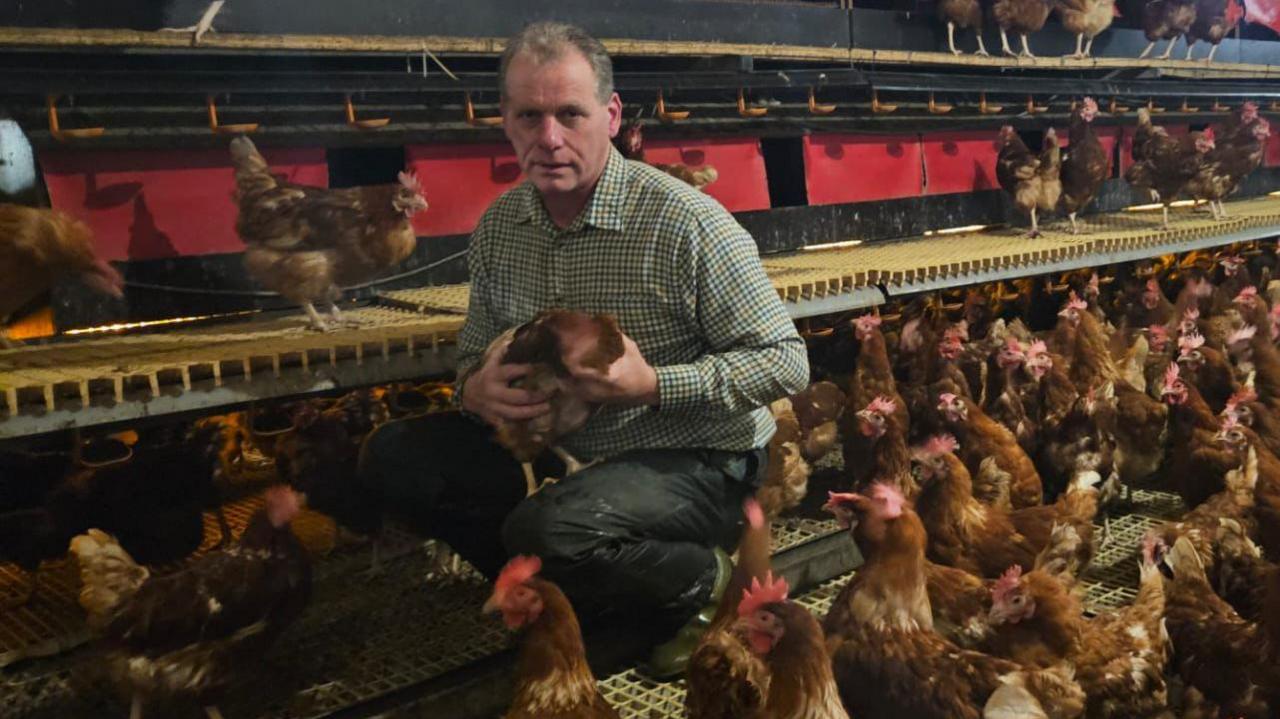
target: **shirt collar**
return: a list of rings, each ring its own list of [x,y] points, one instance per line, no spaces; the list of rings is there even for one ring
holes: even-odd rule
[[[620,231],[624,230],[624,203],[627,174],[627,162],[611,144],[605,167],[585,208],[569,227],[565,228],[564,232],[576,231],[587,225],[606,230]],[[548,215],[537,190],[530,182],[526,181],[520,222],[533,222],[556,230]]]

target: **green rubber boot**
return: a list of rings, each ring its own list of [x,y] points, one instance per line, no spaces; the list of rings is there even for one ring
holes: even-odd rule
[[[715,616],[732,574],[733,566],[730,556],[718,546],[714,551],[717,566],[715,583],[709,603],[688,620],[676,633],[673,638],[654,647],[646,663],[639,667],[641,673],[654,680],[665,681],[677,678],[684,673],[690,658]]]

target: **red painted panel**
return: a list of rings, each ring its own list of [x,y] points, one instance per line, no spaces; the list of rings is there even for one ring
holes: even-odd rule
[[[1132,146],[1136,128],[1135,126],[1130,126],[1125,128],[1122,142],[1120,157],[1121,164],[1120,169],[1121,173],[1125,172],[1133,163],[1132,158]],[[1157,122],[1156,125],[1163,127],[1169,135],[1175,137],[1185,135],[1190,131],[1188,125],[1162,125]]]
[[[770,204],[764,159],[758,138],[719,138],[713,139],[646,139],[644,145],[645,161],[668,164],[680,163],[696,168],[705,165],[712,165],[718,171],[718,179],[704,190],[731,212],[768,209]]]
[[[1118,127],[1099,127],[1095,126],[1094,131],[1103,147],[1109,162],[1113,159],[1113,150],[1120,137],[1122,128]],[[1065,127],[1056,127],[1055,131],[1059,138],[1059,143],[1064,150],[1068,150],[1070,145],[1069,136],[1069,129]]]
[[[434,236],[470,233],[483,213],[499,195],[520,183],[523,177],[511,146],[506,144],[412,145],[406,147],[406,163],[416,173],[430,208],[414,217],[414,228],[419,236]]]
[[[234,228],[238,210],[232,199],[234,179],[228,151],[219,150],[145,151],[126,150],[52,151],[40,157],[53,206],[80,218],[93,228],[99,254],[108,260],[137,260],[238,251],[244,247]],[[328,171],[323,148],[263,150],[274,174],[291,182],[316,186],[328,186]]]
[[[1269,138],[1264,161],[1265,165],[1269,167],[1280,165],[1280,134],[1272,134]]]
[[[989,132],[941,132],[927,134],[923,137],[922,148],[924,160],[925,194],[935,194],[969,192],[998,188],[995,171],[998,146],[994,134]]]
[[[809,205],[834,204],[917,196],[923,192],[923,170],[921,162],[921,144],[917,135],[865,135],[825,134],[804,137],[804,148]]]

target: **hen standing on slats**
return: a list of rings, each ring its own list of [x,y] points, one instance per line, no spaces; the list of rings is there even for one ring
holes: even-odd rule
[[[931,603],[926,589],[925,530],[918,516],[897,491],[886,485],[875,485],[869,495],[849,495],[839,500],[855,518],[853,537],[867,561],[836,598],[823,623],[840,696],[850,716],[860,719],[976,719],[980,717],[1081,717],[1086,698],[1065,667],[1029,672],[1014,662],[960,649],[934,631]]]
[[[131,719],[140,719],[146,701],[173,696],[200,702],[211,719],[221,719],[217,705],[238,674],[250,669],[280,632],[299,616],[310,599],[311,567],[309,555],[288,526],[299,510],[299,497],[286,487],[268,489],[265,507],[254,514],[236,546],[205,555],[178,573],[153,577],[146,568],[138,566],[111,536],[94,529],[71,540],[70,550],[79,560],[82,585],[79,601],[108,647],[108,669],[114,681],[128,689],[133,696]]]
[[[1163,207],[1163,228],[1168,229],[1169,207],[1197,174],[1206,156],[1215,146],[1211,129],[1204,132],[1193,132],[1179,139],[1174,139],[1162,128],[1152,125],[1149,111],[1145,108],[1138,108],[1139,124],[1135,137],[1133,152],[1136,162],[1125,172],[1125,178],[1133,187],[1150,189]]]
[[[1206,154],[1196,174],[1188,184],[1188,193],[1195,199],[1208,201],[1215,219],[1224,219],[1227,214],[1223,201],[1234,192],[1245,178],[1260,165],[1265,154],[1270,128],[1268,121],[1260,117],[1256,117],[1233,136],[1224,137],[1222,143],[1218,144],[1211,128],[1205,129],[1206,136],[1216,141],[1214,148]]]
[[[1090,56],[1093,40],[1111,25],[1117,12],[1114,0],[1056,0],[1056,9],[1063,25],[1066,30],[1076,35],[1076,52],[1068,57],[1082,59]]]
[[[1098,113],[1097,102],[1092,98],[1087,96],[1072,114],[1069,123],[1069,144],[1066,157],[1062,161],[1060,176],[1062,189],[1059,208],[1068,215],[1073,235],[1080,231],[1075,216],[1092,202],[1109,173],[1110,167],[1109,159],[1091,124]]]
[[[1153,50],[1158,40],[1169,39],[1169,45],[1159,59],[1169,59],[1179,37],[1187,32],[1196,19],[1196,0],[1148,0],[1142,10],[1141,21],[1145,36],[1150,42],[1138,58],[1146,58]]]
[[[1239,23],[1243,17],[1244,11],[1238,0],[1195,0],[1196,17],[1186,32],[1187,46],[1186,60],[1192,60],[1195,42],[1202,40],[1211,43],[1211,50],[1205,59],[1206,63],[1212,63],[1221,42]]]
[[[954,38],[956,26],[962,29],[974,29],[978,46],[975,54],[981,56],[989,56],[982,37],[984,9],[980,0],[940,0],[937,4],[937,10],[940,17],[947,25],[949,50],[957,56],[963,53],[956,47]]]
[[[398,184],[342,189],[325,189],[296,185],[276,179],[252,142],[242,135],[231,142],[239,208],[237,230],[246,245],[245,268],[258,283],[305,307],[313,328],[324,331],[344,322],[336,304],[343,287],[368,282],[408,257],[416,246],[416,237],[410,219],[428,207],[416,178],[401,171]],[[330,319],[321,318],[314,306],[318,301],[330,305]]]
[[[1003,53],[1007,55],[1029,58],[1035,58],[1028,46],[1028,35],[1042,29],[1051,10],[1050,0],[995,0],[993,7],[993,14],[1000,28]],[[1007,32],[1017,33],[1021,39],[1022,51],[1015,54],[1008,43]]]
[[[561,590],[555,584],[537,576],[541,569],[541,559],[530,556],[516,556],[504,567],[495,582],[493,593],[483,605],[484,614],[501,613],[504,624],[511,630],[524,630],[516,671],[515,696],[503,719],[619,719],[619,715],[601,695],[587,661],[579,622],[572,606]]]
[[[1042,191],[1041,160],[1027,148],[1012,126],[1006,125],[1000,129],[1000,147],[997,158],[997,178],[1000,185],[1011,197],[1017,209],[1030,217],[1031,225],[1028,237],[1039,237],[1037,210]]]

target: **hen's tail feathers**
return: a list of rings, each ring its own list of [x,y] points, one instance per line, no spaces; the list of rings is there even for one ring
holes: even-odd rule
[[[807,484],[812,468],[804,458],[800,446],[793,442],[771,442],[768,462],[762,486],[757,490],[757,497],[767,520],[772,520],[787,510],[798,506],[807,493]]]
[[[1256,448],[1249,446],[1245,461],[1241,466],[1227,472],[1224,477],[1224,482],[1227,489],[1238,495],[1249,496],[1253,495],[1258,478],[1258,461]]]
[[[744,591],[750,587],[753,579],[764,581],[771,568],[771,524],[757,500],[753,497],[744,501],[745,526],[738,545],[737,559],[733,573],[721,599],[713,624],[728,620],[735,616]]]
[[[1165,562],[1172,569],[1175,580],[1186,579],[1194,580],[1198,578],[1199,582],[1207,583],[1204,565],[1194,546],[1187,537],[1179,537],[1165,556]]]
[[[251,140],[245,136],[238,136],[230,142],[231,157],[235,171],[235,179],[238,193],[242,195],[273,188],[278,184],[270,173],[268,165]]]
[[[999,467],[994,457],[986,457],[981,461],[978,472],[972,477],[973,496],[986,505],[1007,510],[1012,510],[1011,495],[1012,474]]]
[[[983,719],[1032,719],[1056,717],[1075,717],[1083,715],[1086,699],[1085,693],[1074,677],[1074,668],[1068,665],[1060,665],[1048,669],[1033,671],[1018,671],[1000,677],[1001,686],[991,695],[983,709]]]
[[[1074,585],[1079,576],[1081,548],[1083,541],[1075,527],[1070,524],[1054,523],[1048,542],[1036,557],[1034,568],[1054,576],[1065,586],[1070,587]]]
[[[89,529],[88,533],[76,536],[70,542],[70,551],[78,560],[82,584],[78,602],[88,614],[90,627],[102,627],[117,607],[132,596],[149,576],[148,569],[137,564],[113,537],[97,529]]]

